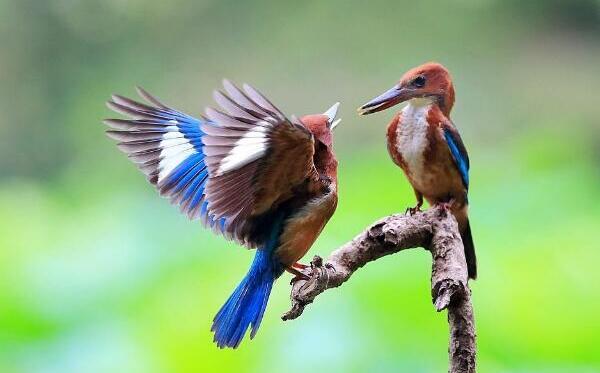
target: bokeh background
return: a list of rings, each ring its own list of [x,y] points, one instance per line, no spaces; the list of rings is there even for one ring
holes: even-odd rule
[[[458,100],[452,115],[471,154],[471,218],[479,260],[481,278],[472,284],[481,372],[600,372],[600,149],[600,1],[453,0],[449,1],[156,1],[1,0],[0,11],[0,372],[160,372],[172,371],[241,372],[439,372],[447,370],[447,315],[433,311],[429,293],[430,257],[424,250],[413,250],[369,264],[341,288],[323,295],[299,320],[283,323],[279,318],[289,305],[288,276],[276,283],[259,335],[235,351],[216,349],[209,331],[213,316],[244,274],[254,254],[211,235],[160,198],[137,170],[104,134],[101,119],[114,115],[103,105],[113,91],[132,96],[137,83],[180,110],[197,116],[212,102],[211,93],[223,77],[257,86],[288,114],[320,113],[339,99],[343,121],[336,133],[335,145],[340,163],[340,201],[338,210],[310,253],[326,255],[379,217],[403,210],[415,202],[410,187],[388,157],[383,134],[393,111],[358,118],[355,108],[391,86],[410,67],[432,59],[444,63],[454,76]]]

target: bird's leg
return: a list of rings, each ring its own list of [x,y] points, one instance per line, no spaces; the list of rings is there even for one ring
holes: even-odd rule
[[[416,190],[414,190],[417,201],[416,207],[408,208],[405,212],[406,215],[413,215],[421,211],[421,208],[423,204],[423,195],[419,192]]]
[[[301,272],[297,269],[294,268],[294,265],[285,268],[286,271],[296,276],[291,279],[290,284],[291,285],[300,280],[304,280],[308,281],[310,278],[309,276]],[[299,263],[294,263],[297,264]]]
[[[456,199],[455,198],[451,198],[446,201],[442,202],[439,202],[437,205],[447,210],[451,210],[456,201]]]
[[[297,262],[293,264],[292,263],[292,267],[298,269],[303,270],[309,267],[310,266]]]

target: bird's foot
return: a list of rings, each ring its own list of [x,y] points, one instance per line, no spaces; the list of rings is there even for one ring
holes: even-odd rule
[[[299,269],[299,270],[303,270],[307,268],[309,268],[309,266],[298,262],[292,264],[292,268]]]
[[[437,206],[438,206],[446,210],[451,210],[454,205],[456,201],[453,197],[452,199],[451,199],[447,201],[438,203]]]
[[[406,209],[405,214],[405,215],[409,215],[411,216],[416,214],[417,213],[423,211],[421,210],[421,206],[422,205],[418,204],[414,207],[410,207]]]
[[[294,267],[300,263],[296,263],[290,267],[286,267],[286,271],[294,275],[294,276],[290,281],[290,285],[292,285],[296,282],[302,280],[308,281],[310,278],[309,276],[303,273]],[[303,266],[307,268],[309,266]]]

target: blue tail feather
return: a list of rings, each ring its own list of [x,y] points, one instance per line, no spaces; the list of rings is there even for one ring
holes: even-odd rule
[[[250,339],[255,336],[264,314],[273,283],[281,274],[273,260],[271,251],[266,249],[258,249],[249,271],[214,318],[211,330],[215,333],[214,340],[220,348],[228,347],[237,348],[247,332],[248,328],[251,328]]]

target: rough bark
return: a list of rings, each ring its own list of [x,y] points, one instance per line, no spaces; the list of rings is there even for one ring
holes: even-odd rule
[[[315,255],[310,267],[303,271],[309,280],[300,279],[293,283],[291,293],[292,308],[282,316],[283,320],[295,319],[302,314],[306,306],[314,301],[317,296],[326,290],[340,286],[351,277],[353,273],[366,264],[387,255],[411,248],[423,247],[432,253],[431,295],[433,304],[438,312],[447,309],[450,333],[449,350],[449,373],[475,372],[476,346],[474,320],[464,251],[456,221],[445,205],[440,206],[412,215],[392,215],[378,221],[350,241],[333,252],[325,262],[319,257]]]

